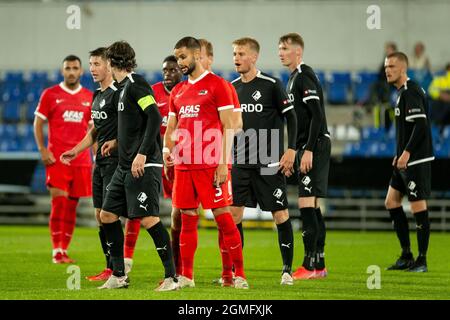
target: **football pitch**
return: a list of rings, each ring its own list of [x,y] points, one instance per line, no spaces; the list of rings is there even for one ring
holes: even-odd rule
[[[222,288],[211,281],[220,276],[221,266],[216,230],[199,229],[199,242],[195,263],[195,287],[172,292],[157,293],[153,291],[164,274],[151,238],[142,228],[136,247],[133,270],[130,274],[131,283],[129,289],[111,290],[97,290],[100,284],[87,281],[85,277],[99,272],[105,266],[96,229],[77,227],[69,252],[79,268],[81,281],[79,290],[69,290],[67,286],[68,278],[75,275],[67,272],[68,265],[55,265],[51,263],[51,249],[48,227],[0,226],[0,299],[82,299],[86,300],[105,299],[206,300],[251,300],[359,299],[450,299],[450,234],[436,232],[431,234],[428,262],[429,273],[415,274],[399,271],[385,271],[386,267],[396,260],[399,250],[394,232],[327,232],[326,260],[329,274],[325,279],[298,281],[292,286],[280,286],[281,257],[278,248],[276,231],[266,230],[245,230],[244,263],[251,290],[239,290],[231,288]],[[294,269],[300,265],[303,252],[300,232],[295,232],[295,248]],[[380,289],[369,289],[375,282],[376,273],[368,273],[368,266],[380,267]],[[413,252],[416,252],[415,232],[411,236]]]

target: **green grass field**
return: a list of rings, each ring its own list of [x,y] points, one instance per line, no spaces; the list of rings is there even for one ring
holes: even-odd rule
[[[199,230],[199,245],[196,256],[195,271],[196,288],[185,289],[174,292],[157,293],[153,291],[163,274],[161,265],[152,241],[147,233],[142,229],[138,241],[134,259],[134,267],[130,275],[131,283],[128,289],[104,291],[97,290],[98,283],[87,282],[84,277],[98,272],[105,266],[99,243],[96,229],[84,228],[77,228],[70,250],[71,257],[76,259],[81,271],[81,290],[67,290],[66,283],[68,276],[67,265],[52,265],[51,260],[51,250],[49,234],[47,227],[32,227],[0,226],[0,299],[177,299],[181,300],[196,299],[237,299],[242,300],[249,299],[300,300],[307,299],[450,299],[450,234],[432,233],[428,260],[429,272],[425,274],[413,274],[399,271],[391,272],[384,271],[385,267],[395,260],[399,252],[396,238],[393,232],[380,233],[340,232],[329,232],[327,236],[326,258],[329,275],[327,279],[300,281],[289,287],[279,285],[281,260],[277,246],[276,231],[260,231],[246,230],[244,254],[247,277],[250,285],[250,290],[238,290],[231,288],[222,288],[213,284],[212,280],[220,275],[220,257],[217,245],[217,232],[213,230]],[[368,274],[366,269],[371,265],[378,265],[381,269],[381,289],[368,290],[367,285]],[[296,234],[294,268],[300,264],[303,248],[298,231]],[[411,233],[412,245],[416,252],[415,234]]]

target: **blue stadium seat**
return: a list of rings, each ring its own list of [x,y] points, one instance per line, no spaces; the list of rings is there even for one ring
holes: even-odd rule
[[[48,86],[51,86],[56,85],[64,81],[63,75],[62,75],[60,70],[56,70],[51,73],[49,77],[49,82]]]
[[[385,139],[385,130],[384,128],[364,127],[362,130],[362,138],[363,140],[374,141],[381,141]]]
[[[17,129],[17,125],[13,124],[0,124],[0,136],[1,140],[5,140],[16,139],[16,138],[18,135]]]
[[[81,85],[87,89],[94,91],[97,89],[98,85],[94,83],[93,79],[90,73],[84,73],[81,78],[80,81]]]
[[[36,109],[37,105],[37,103],[26,103],[26,106],[25,119],[30,122],[34,121],[35,115],[34,113]]]
[[[1,99],[3,102],[16,101],[21,101],[23,95],[22,92],[22,87],[18,85],[10,86],[12,85],[6,85],[6,83],[2,91],[2,95]]]
[[[447,142],[439,143],[434,143],[434,151],[436,158],[449,158],[450,156],[450,142],[446,141]]]
[[[442,132],[442,139],[445,141],[449,141],[450,139],[450,126],[445,126]]]
[[[427,91],[433,79],[433,77],[432,73],[427,70],[420,70],[408,69],[407,73],[410,78],[415,81],[426,91]]]
[[[355,77],[353,84],[353,100],[356,104],[358,102],[362,103],[366,102],[369,98],[371,88],[373,84],[377,80],[378,74],[373,72],[359,72]]]
[[[330,75],[329,81],[327,83],[326,89],[327,95],[327,99],[330,104],[347,104],[349,101],[349,93],[351,86],[351,74],[348,72],[335,72]]]
[[[315,71],[315,73],[318,78],[321,85],[323,89],[324,91],[325,89],[326,82],[325,77],[325,72],[321,71]]]
[[[291,73],[287,70],[282,70],[280,73],[280,78],[283,83],[284,87],[286,87],[287,86],[290,74]]]
[[[3,120],[7,122],[19,122],[20,120],[20,105],[18,101],[8,101],[10,102],[6,102],[4,107],[3,114]]]
[[[39,100],[40,96],[45,89],[45,86],[43,86],[39,84],[31,84],[26,86],[25,85],[23,94],[24,98],[23,101],[26,102],[36,104]]]
[[[22,85],[23,81],[24,75],[22,71],[7,71],[4,78],[5,83],[13,84]]]
[[[230,81],[230,82],[240,77],[240,74],[234,71],[232,71],[227,74],[226,80]]]
[[[47,87],[48,85],[49,80],[48,77],[48,73],[44,71],[32,71],[30,75],[29,82],[32,85],[36,85],[44,87]]]
[[[434,143],[442,141],[441,140],[440,128],[436,126],[433,126],[431,127],[432,139]]]
[[[40,163],[36,168],[32,178],[31,187],[31,191],[34,193],[47,193],[46,184],[46,182],[45,167]]]

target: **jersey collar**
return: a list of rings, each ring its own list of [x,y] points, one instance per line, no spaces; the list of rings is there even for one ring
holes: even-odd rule
[[[302,67],[300,66],[305,64],[303,60],[296,68],[300,74],[302,72],[301,68]]]
[[[194,80],[188,79],[188,81],[190,84],[194,84],[201,80],[202,79],[208,74],[209,74],[209,71],[205,70],[203,74],[201,74],[198,78]]]
[[[81,91],[82,87],[81,83],[78,88],[74,90],[69,89],[64,83],[65,82],[61,82],[59,85],[61,89],[68,93],[72,95],[74,95]]]
[[[408,77],[405,82],[400,88],[400,89],[404,88],[404,90],[407,90],[407,82],[411,79]]]

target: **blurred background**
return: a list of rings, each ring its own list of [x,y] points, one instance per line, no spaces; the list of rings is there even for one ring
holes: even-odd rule
[[[261,70],[288,82],[289,72],[281,66],[277,55],[278,37],[289,32],[299,32],[305,40],[304,61],[314,68],[324,89],[328,122],[332,138],[332,158],[330,171],[329,196],[323,207],[329,229],[369,230],[391,229],[390,219],[384,208],[384,200],[391,173],[391,164],[395,148],[395,135],[393,107],[397,98],[394,89],[386,84],[382,67],[386,54],[393,50],[404,51],[410,58],[409,76],[421,84],[429,98],[434,148],[437,161],[433,161],[432,194],[429,206],[433,230],[450,231],[450,52],[448,37],[448,22],[450,18],[450,2],[442,0],[419,0],[361,1],[351,0],[285,1],[281,0],[217,1],[51,1],[0,1],[0,224],[47,224],[51,201],[45,186],[45,171],[36,148],[32,126],[36,106],[42,90],[63,80],[59,70],[63,58],[69,54],[81,56],[85,70],[81,83],[92,91],[96,89],[88,70],[88,51],[118,40],[126,40],[135,48],[139,72],[152,84],[162,80],[161,62],[172,50],[177,40],[186,35],[209,39],[214,46],[215,61],[213,70],[229,80],[236,78],[232,61],[232,41],[243,36],[253,37],[261,43],[261,51],[258,65]],[[244,227],[273,228],[272,214],[249,209],[244,216]],[[95,225],[91,199],[84,199],[78,209],[78,225]],[[291,216],[298,217],[296,186],[291,185],[289,191]],[[162,200],[162,213],[168,222],[171,201]],[[202,220],[202,227],[215,226],[207,213]]]

